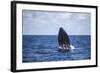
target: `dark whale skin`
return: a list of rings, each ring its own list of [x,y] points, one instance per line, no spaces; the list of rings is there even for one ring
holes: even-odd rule
[[[65,31],[62,27],[60,27],[58,35],[58,42],[59,46],[63,49],[58,49],[61,51],[66,52],[64,51],[69,51],[70,47],[70,40],[67,33]],[[63,48],[65,47],[66,49]],[[65,46],[63,46],[64,44]]]

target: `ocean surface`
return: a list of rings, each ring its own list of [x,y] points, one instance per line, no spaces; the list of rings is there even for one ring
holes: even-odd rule
[[[56,35],[23,35],[23,50],[22,61],[23,63],[36,62],[41,62],[56,61],[63,61],[67,60],[65,61],[72,60],[84,60],[91,59],[91,37],[88,35],[73,35],[69,36],[72,48],[72,50],[68,52],[63,53],[58,51],[59,50],[58,46],[58,42],[57,38],[58,39]]]

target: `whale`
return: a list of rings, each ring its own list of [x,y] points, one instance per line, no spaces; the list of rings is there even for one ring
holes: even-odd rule
[[[60,27],[59,30],[58,35],[58,39],[59,51],[63,52],[70,51],[71,47],[70,46],[70,40],[68,35],[62,27]]]

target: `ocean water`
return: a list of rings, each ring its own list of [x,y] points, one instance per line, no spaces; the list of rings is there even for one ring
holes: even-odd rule
[[[58,51],[59,50],[58,46],[58,42],[57,38],[58,39],[56,35],[23,35],[23,51],[22,55],[23,53],[22,58],[23,58],[22,61],[23,63],[34,62],[41,62],[56,61],[62,61],[67,60],[65,61],[72,60],[84,60],[91,59],[91,37],[88,35],[73,35],[69,36],[71,44],[73,47],[73,49],[71,51],[63,53]]]

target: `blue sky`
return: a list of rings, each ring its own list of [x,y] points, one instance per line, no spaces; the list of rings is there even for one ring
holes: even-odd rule
[[[90,35],[91,31],[90,32],[91,28],[90,29],[91,22],[90,24],[91,20],[91,14],[89,13],[83,13],[67,12],[62,12],[58,11],[60,12],[50,11],[43,11],[27,10],[23,10],[23,14],[22,15],[23,19],[22,23],[23,21],[23,35],[57,35],[60,27],[63,27],[66,32],[70,35]]]

